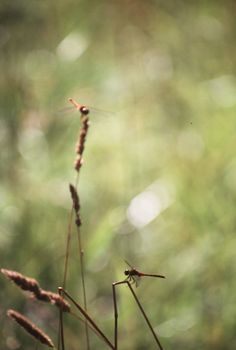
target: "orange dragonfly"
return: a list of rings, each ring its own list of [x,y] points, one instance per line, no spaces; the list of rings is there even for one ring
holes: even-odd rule
[[[86,116],[92,112],[96,114],[100,114],[103,116],[110,116],[114,115],[114,112],[101,109],[81,104],[76,101],[72,98],[69,98],[68,101],[74,106],[68,107],[66,107],[58,111],[57,114],[62,115],[63,115],[69,112],[78,111],[82,116]]]
[[[82,105],[77,102],[72,98],[69,98],[68,101],[73,104],[77,111],[78,111],[83,115],[85,116],[89,114],[90,113],[90,109],[87,106],[83,105]]]

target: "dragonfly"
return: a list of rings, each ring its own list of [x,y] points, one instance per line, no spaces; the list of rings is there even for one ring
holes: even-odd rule
[[[89,114],[90,113],[90,109],[87,106],[80,104],[73,99],[74,98],[69,98],[68,101],[72,104],[74,105],[75,109],[81,113],[81,114],[85,116]]]
[[[113,111],[109,111],[93,107],[78,103],[77,101],[72,98],[69,98],[68,101],[74,106],[68,107],[66,107],[62,109],[57,112],[58,115],[63,115],[69,112],[78,111],[82,116],[86,116],[92,112],[96,114],[100,114],[103,116],[111,116],[115,114]]]
[[[150,277],[165,278],[165,276],[164,275],[154,274],[150,274],[141,272],[132,266],[125,260],[126,264],[131,268],[124,271],[124,274],[128,277],[124,280],[126,280],[132,283],[136,283],[135,284],[137,288],[141,280],[141,277]]]

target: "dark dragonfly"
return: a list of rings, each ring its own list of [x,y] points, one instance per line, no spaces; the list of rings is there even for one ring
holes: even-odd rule
[[[141,272],[132,266],[125,260],[126,264],[131,268],[124,271],[124,274],[128,277],[125,279],[132,283],[136,283],[135,284],[137,288],[141,280],[141,277],[150,277],[165,278],[165,276],[164,275],[154,274],[145,273]]]

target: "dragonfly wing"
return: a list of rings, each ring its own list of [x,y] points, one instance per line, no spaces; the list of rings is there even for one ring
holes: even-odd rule
[[[141,281],[141,277],[139,276],[133,276],[133,279],[134,277],[136,287],[138,287],[140,285]]]
[[[93,113],[98,114],[104,117],[110,117],[116,114],[114,113],[116,112],[110,111],[109,111],[93,107],[88,106],[90,107],[88,107],[91,113],[95,112]]]
[[[124,259],[125,263],[132,269],[133,269],[133,266],[129,264],[129,262],[128,261]]]
[[[66,107],[64,108],[63,108],[55,112],[57,113],[54,114],[61,116],[65,115],[69,113],[75,112],[76,111],[75,107]]]

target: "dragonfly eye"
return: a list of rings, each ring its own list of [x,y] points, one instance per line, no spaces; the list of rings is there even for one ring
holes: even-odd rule
[[[89,113],[90,112],[88,108],[84,106],[83,105],[80,109],[80,112],[84,115],[88,115]]]
[[[129,275],[129,270],[127,268],[124,272],[124,273],[126,276]]]

